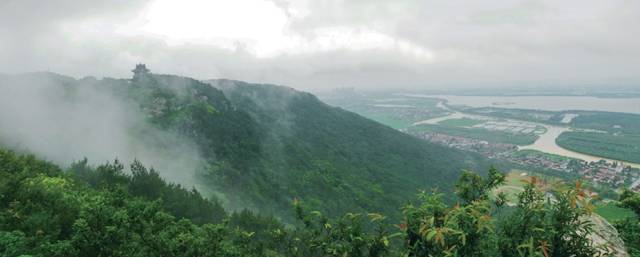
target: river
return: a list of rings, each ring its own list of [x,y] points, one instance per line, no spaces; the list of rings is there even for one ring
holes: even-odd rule
[[[595,161],[604,160],[612,162],[614,161],[618,162],[622,161],[597,156],[580,153],[563,148],[556,144],[557,137],[563,132],[572,130],[568,127],[555,126],[528,121],[524,123],[529,123],[535,125],[546,127],[546,132],[539,135],[539,137],[533,144],[525,146],[519,146],[518,149],[525,150],[523,149],[537,150],[543,152],[589,161]],[[454,112],[451,114],[443,117],[439,117],[414,123],[414,125],[423,124],[436,124],[444,120],[451,119],[468,118],[484,120],[491,120],[496,118],[479,115],[471,115],[458,112]],[[640,168],[640,164],[627,162],[622,162],[627,165],[637,168]],[[439,104],[438,106],[451,111],[445,104]],[[521,121],[513,121],[516,122],[523,122]]]
[[[605,160],[611,162],[620,162],[625,164],[636,168],[640,168],[640,164],[620,161],[602,157],[580,153],[563,148],[556,144],[556,140],[559,135],[566,131],[572,130],[568,127],[553,126],[544,124],[537,124],[545,127],[547,131],[543,134],[539,135],[539,139],[537,139],[532,145],[521,146],[517,148],[523,150],[527,149],[536,150],[548,153],[584,160],[589,162],[594,161]]]

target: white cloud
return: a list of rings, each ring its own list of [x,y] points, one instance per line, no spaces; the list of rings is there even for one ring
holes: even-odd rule
[[[216,0],[155,0],[143,16],[148,22],[142,27],[143,31],[163,36],[172,43],[198,42],[211,43],[221,47],[230,48],[238,42],[246,42],[256,44],[267,44],[282,40],[287,18],[283,11],[270,2],[259,0],[236,0],[232,1]]]
[[[235,79],[284,84],[300,88],[334,87],[338,86],[428,88],[436,86],[497,84],[517,86],[522,81],[553,81],[566,84],[589,82],[625,81],[629,84],[640,82],[637,69],[640,65],[640,34],[635,33],[635,25],[640,22],[640,2],[627,0],[600,1],[596,0],[492,0],[473,2],[460,0],[440,1],[406,0],[402,1],[370,0],[100,0],[91,4],[80,4],[71,0],[52,0],[43,5],[37,0],[0,1],[0,72],[21,72],[47,69],[75,76],[128,76],[131,64],[146,61],[155,72],[173,73],[200,78],[226,77]]]
[[[306,54],[342,50],[379,50],[394,51],[423,60],[430,60],[434,56],[429,50],[405,40],[397,39],[369,28],[354,28],[345,26],[325,27],[315,28],[310,35],[302,35],[290,29],[288,25],[292,19],[304,18],[308,12],[292,8],[282,9],[272,2],[263,0],[236,0],[232,1],[212,0],[155,0],[146,11],[142,20],[146,21],[137,32],[142,33],[149,33],[160,36],[172,45],[181,45],[193,43],[208,44],[232,51],[242,48],[252,53],[259,58],[270,58],[285,54]]]

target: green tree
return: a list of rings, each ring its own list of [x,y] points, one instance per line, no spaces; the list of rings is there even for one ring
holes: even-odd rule
[[[315,211],[309,213],[305,212],[300,201],[294,199],[294,206],[297,218],[303,223],[303,227],[294,231],[291,238],[293,244],[288,247],[287,255],[292,256],[333,256],[376,257],[387,256],[389,253],[390,242],[394,236],[388,234],[385,221],[386,217],[380,214],[374,213],[365,214],[353,213],[348,213],[334,221],[326,217],[319,212]],[[373,232],[369,233],[366,228],[373,228]]]
[[[456,185],[456,192],[462,203],[457,204],[453,207],[448,207],[442,200],[441,194],[435,193],[428,194],[423,192],[419,196],[419,205],[408,204],[403,210],[405,221],[401,226],[405,233],[406,255],[411,256],[489,256],[497,254],[497,249],[494,225],[491,217],[492,205],[489,199],[490,191],[504,182],[504,175],[491,167],[488,178],[483,178],[476,174],[468,171],[464,171]]]
[[[636,217],[632,217],[616,222],[614,225],[618,231],[622,239],[624,240],[629,254],[634,257],[640,256],[640,194],[629,190],[625,190],[620,197],[620,206],[631,209],[636,213]]]
[[[588,237],[593,231],[593,225],[587,219],[594,209],[590,194],[582,188],[580,181],[573,187],[558,184],[550,191],[545,191],[541,183],[536,177],[532,177],[527,183],[523,192],[518,195],[519,200],[514,212],[500,224],[500,244],[502,256],[596,256],[603,255],[607,252],[594,245]]]

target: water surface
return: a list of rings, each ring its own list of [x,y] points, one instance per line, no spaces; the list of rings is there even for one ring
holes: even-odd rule
[[[604,98],[581,96],[467,96],[445,95],[402,94],[407,96],[435,98],[445,99],[449,105],[464,105],[472,107],[492,107],[556,111],[576,110],[589,111],[599,111],[629,113],[640,114],[640,98]]]
[[[522,150],[527,149],[534,150],[579,159],[590,162],[604,160],[611,162],[621,162],[613,159],[580,153],[563,148],[556,144],[556,140],[560,134],[566,131],[570,131],[570,127],[555,126],[533,122],[524,122],[527,123],[542,126],[546,128],[546,132],[539,135],[539,137],[533,144],[525,146],[519,146],[518,149]],[[491,117],[478,115],[471,115],[458,112],[454,112],[447,116],[435,118],[414,123],[414,125],[423,124],[437,124],[443,120],[465,118],[469,118],[483,120],[487,120],[496,119]],[[626,165],[629,165],[636,168],[640,168],[640,164],[627,162],[622,162]],[[509,120],[515,122],[515,120]]]

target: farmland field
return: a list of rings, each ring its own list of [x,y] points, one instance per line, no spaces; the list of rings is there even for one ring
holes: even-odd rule
[[[461,118],[457,119],[449,119],[441,121],[437,124],[448,126],[465,127],[471,127],[485,122],[485,121],[468,118]]]
[[[513,133],[500,131],[492,131],[480,128],[469,128],[449,126],[426,124],[421,124],[408,128],[411,130],[422,132],[431,132],[463,137],[476,139],[496,143],[503,143],[519,145],[528,145],[534,143],[538,136],[534,134]]]
[[[640,163],[640,136],[620,134],[616,135],[606,133],[584,132],[564,132],[556,139],[556,143],[560,146],[567,149],[581,153],[604,157],[629,162]]]

